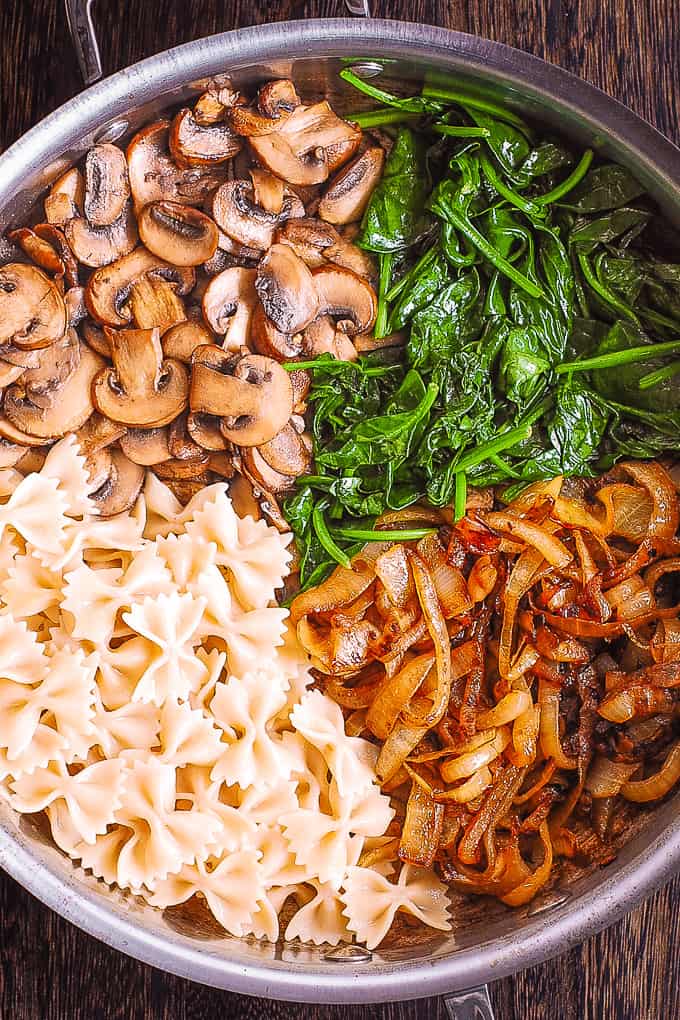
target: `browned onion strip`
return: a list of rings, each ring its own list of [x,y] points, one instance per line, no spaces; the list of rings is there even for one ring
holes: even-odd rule
[[[642,803],[658,799],[668,794],[680,778],[680,741],[676,741],[672,747],[659,771],[645,779],[628,781],[622,786],[621,791],[626,800]]]
[[[665,619],[676,618],[680,612],[680,605],[663,609],[658,607],[640,614],[631,620],[601,623],[596,621],[577,617],[560,616],[552,613],[543,613],[544,618],[550,625],[563,632],[577,637],[613,639],[626,633],[626,627],[634,625],[638,627],[658,619]]]
[[[680,557],[675,557],[664,560],[660,560],[648,567],[643,574],[643,578],[646,585],[654,592],[656,585],[662,577],[669,573],[675,573],[680,572]]]
[[[498,656],[498,667],[501,677],[507,677],[511,667],[512,644],[516,615],[520,600],[527,593],[534,582],[537,574],[544,561],[543,553],[535,548],[528,548],[523,551],[514,565],[504,595],[504,609]]]
[[[409,703],[434,665],[435,658],[434,653],[427,653],[410,660],[395,677],[386,679],[381,685],[372,702],[366,716],[366,725],[379,739],[385,740],[393,728],[400,713]]]
[[[290,608],[291,622],[295,625],[308,614],[319,614],[331,611],[352,603],[373,583],[375,575],[373,569],[362,564],[361,568],[357,566],[350,569],[338,566],[327,579],[318,586],[301,593],[293,601]]]
[[[559,730],[560,714],[560,687],[541,677],[539,683],[539,690],[538,699],[540,710],[540,739],[541,749],[545,757],[553,759],[559,768],[571,770],[579,767],[576,759],[566,755],[562,747]]]
[[[621,465],[648,493],[652,500],[652,509],[645,539],[651,542],[674,542],[680,521],[680,515],[677,492],[669,473],[657,461],[627,461]]]
[[[429,726],[408,726],[404,724],[398,723],[391,732],[382,746],[376,764],[376,773],[381,782],[386,783],[393,778],[411,753],[429,730]]]
[[[508,810],[517,791],[524,780],[527,769],[509,765],[501,770],[495,784],[487,795],[484,803],[464,832],[458,847],[458,859],[465,864],[476,864],[479,856],[479,845],[485,832],[497,822]]]
[[[400,860],[424,867],[431,867],[437,852],[442,831],[445,809],[443,804],[438,803],[419,783],[413,782],[408,800],[398,853]]]
[[[612,797],[619,793],[621,789],[638,767],[637,763],[620,762],[614,761],[599,754],[593,762],[585,781],[585,787],[595,799]]]
[[[513,516],[509,513],[493,512],[484,515],[484,520],[487,525],[495,530],[506,532],[537,550],[550,565],[559,569],[567,566],[573,558],[571,553],[560,539],[556,538],[547,528]]]
[[[539,834],[544,850],[544,858],[541,865],[523,881],[508,893],[500,897],[503,902],[510,906],[520,906],[530,901],[536,893],[548,880],[552,866],[553,858],[553,851],[548,822],[543,822],[539,829]]]
[[[600,488],[594,495],[601,502],[605,510],[604,530],[608,534],[618,535],[636,543],[642,542],[647,535],[653,507],[652,500],[647,492],[626,483],[617,483]]]
[[[431,697],[421,705],[417,704],[418,699],[414,699],[410,707],[403,712],[405,722],[410,725],[433,727],[443,715],[447,708],[451,690],[451,664],[448,632],[432,579],[423,561],[413,551],[408,551],[416,590],[426,624],[433,642],[437,673],[437,686]]]
[[[396,544],[381,553],[375,562],[375,573],[382,584],[389,600],[393,606],[403,609],[415,593],[405,546],[401,544]]]

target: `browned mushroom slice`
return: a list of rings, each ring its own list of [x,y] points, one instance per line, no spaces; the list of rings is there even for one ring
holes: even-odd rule
[[[172,455],[168,446],[169,431],[168,426],[145,429],[129,428],[120,440],[120,446],[127,457],[135,463],[144,466],[153,466],[170,459]]]
[[[251,318],[258,299],[255,289],[256,270],[240,267],[232,267],[212,278],[204,293],[202,307],[205,320],[214,332],[224,337],[223,348],[229,351],[237,351],[243,346],[248,346]]]
[[[186,311],[182,301],[175,291],[174,285],[164,279],[146,274],[131,285],[129,305],[135,325],[141,329],[159,328],[162,332],[178,323],[186,320]]]
[[[382,350],[389,348],[397,348],[406,346],[407,338],[407,331],[399,331],[380,338],[376,338],[370,334],[361,334],[354,337],[353,342],[355,349],[359,354]]]
[[[19,263],[12,263],[0,268],[0,345],[12,344],[20,348],[31,349],[43,348],[63,336],[66,328],[66,310],[62,296],[57,288],[43,271],[33,266]]]
[[[83,204],[84,213],[90,224],[96,227],[104,227],[114,224],[121,216],[130,195],[127,164],[124,152],[112,143],[100,143],[90,149],[85,160],[85,190]]]
[[[45,439],[41,437],[30,434],[17,427],[4,415],[0,414],[0,436],[10,442],[29,447],[42,447],[45,443]]]
[[[86,218],[79,216],[72,218],[65,224],[64,229],[69,246],[78,261],[92,268],[99,268],[110,264],[131,252],[137,243],[137,225],[131,203],[128,203],[114,222],[108,225],[95,226]]]
[[[191,205],[201,205],[209,194],[224,181],[226,172],[222,166],[194,166],[183,168],[178,167],[168,153],[169,121],[161,120],[147,126],[134,136],[127,149],[128,174],[135,207],[139,209],[150,202],[164,200],[176,201]]]
[[[239,134],[247,136],[264,135],[276,130],[284,120],[288,118],[296,107],[301,104],[293,83],[287,79],[277,79],[264,84],[258,92],[257,108],[239,106],[232,109],[229,115],[233,130]]]
[[[229,444],[223,435],[220,428],[220,417],[200,412],[191,412],[187,419],[187,430],[194,441],[200,446],[209,451],[220,452],[226,450]]]
[[[81,331],[83,339],[88,346],[97,353],[106,358],[110,358],[111,354],[111,349],[109,340],[102,328],[96,325],[89,319],[83,323]]]
[[[25,475],[39,472],[42,468],[50,448],[49,445],[38,445],[31,447],[29,446],[21,459],[16,463],[16,468]]]
[[[212,482],[212,478],[206,470],[203,474],[195,478],[187,479],[168,479],[164,482],[171,490],[179,502],[183,505],[185,505],[204,488]]]
[[[299,258],[288,245],[274,244],[259,263],[255,287],[265,312],[277,329],[286,334],[294,334],[304,329],[316,316],[319,306],[319,298],[314,278],[303,260]]]
[[[304,341],[302,334],[289,335],[279,331],[264,311],[262,304],[258,301],[252,316],[250,327],[250,338],[253,349],[258,353],[281,362],[298,358],[302,354]]]
[[[79,283],[79,273],[78,264],[66,239],[64,230],[50,223],[39,223],[34,226],[33,230],[37,237],[51,245],[58,255],[62,263],[65,283],[69,287],[77,287]]]
[[[242,143],[226,123],[217,123],[210,125],[203,125],[198,122],[190,109],[185,108],[176,115],[172,123],[169,135],[169,147],[171,154],[179,165],[187,165],[210,166],[223,163],[234,157],[241,149]]]
[[[208,457],[208,469],[223,478],[231,479],[235,473],[235,469],[232,456],[228,453],[224,452],[211,452]]]
[[[79,347],[79,362],[76,369],[61,386],[51,391],[51,399],[42,401],[40,405],[33,402],[23,385],[23,379],[5,391],[4,412],[11,423],[24,434],[37,437],[43,442],[47,439],[54,439],[76,430],[84,423],[94,410],[90,394],[93,380],[104,364],[102,359],[82,343]],[[11,439],[10,435],[0,427],[0,433]]]
[[[282,212],[285,191],[285,185],[283,181],[269,172],[255,166],[249,170],[253,188],[254,204],[277,216]]]
[[[290,422],[271,440],[260,446],[258,450],[265,462],[279,474],[294,477],[309,473],[312,461],[311,443],[308,436],[299,433]]]
[[[17,347],[12,344],[7,344],[0,347],[0,358],[12,365],[20,366],[23,368],[37,368],[40,363],[42,349],[36,349],[30,350]]]
[[[91,315],[98,321],[104,324],[116,327],[123,327],[132,320],[132,311],[126,307],[133,285],[144,277],[150,275],[166,280],[175,286],[177,294],[182,295],[189,293],[195,284],[195,275],[193,269],[176,267],[157,257],[143,247],[139,247],[110,265],[95,271],[88,282],[86,289],[86,304]]]
[[[221,348],[210,346],[197,349],[192,360],[190,407],[193,412],[200,412],[221,418],[221,430],[225,438],[236,445],[256,446],[269,440],[286,424],[292,412],[293,400],[292,387],[286,371],[274,360],[257,355],[231,356]]]
[[[249,137],[249,142],[260,163],[273,173],[294,185],[312,185],[324,182],[331,172],[354,154],[361,143],[362,133],[358,127],[338,117],[325,100],[310,107],[300,106],[273,132],[265,135]]]
[[[28,449],[26,446],[13,443],[3,438],[0,438],[0,469],[14,467],[19,463],[26,454]]]
[[[275,215],[255,204],[253,186],[249,181],[235,180],[223,184],[214,195],[212,203],[212,214],[220,229],[230,238],[240,245],[262,251],[267,249],[271,245],[275,229],[279,223],[290,218],[304,215],[304,207],[297,196],[285,188],[281,212]]]
[[[75,328],[81,324],[87,316],[87,309],[85,303],[85,292],[83,287],[79,286],[73,286],[68,289],[64,295],[64,300],[67,316],[67,325]]]
[[[49,273],[60,277],[64,275],[65,271],[64,263],[55,248],[47,241],[41,238],[31,229],[23,227],[8,232],[8,238],[14,242],[42,269]]]
[[[311,268],[317,268],[330,262],[349,269],[370,281],[376,277],[376,270],[371,257],[349,241],[343,238],[331,224],[319,219],[307,217],[288,221],[276,230],[275,241],[289,245]]]
[[[204,464],[208,462],[208,455],[202,447],[195,443],[188,432],[187,425],[187,416],[186,411],[169,425],[168,440],[168,448],[172,457],[178,460],[197,460]]]
[[[99,372],[92,386],[93,399],[99,411],[114,421],[133,426],[160,426],[169,423],[186,407],[188,396],[188,378],[184,364],[170,359],[163,360],[159,328],[150,329],[108,330],[113,368],[106,368]]]
[[[202,457],[192,460],[170,459],[154,465],[154,472],[162,481],[176,481],[194,479],[205,476],[208,455],[202,450]]]
[[[384,150],[379,147],[372,147],[367,149],[340,172],[333,180],[325,192],[319,204],[317,212],[321,219],[338,224],[345,224],[360,219],[382,174],[385,158]]]
[[[124,437],[126,433],[126,426],[113,422],[95,410],[86,421],[74,434],[79,445],[80,451],[84,456],[89,457]]]
[[[186,205],[167,201],[152,202],[143,208],[138,219],[138,227],[141,240],[150,251],[159,257],[178,266],[196,266],[211,258],[217,249],[219,236],[217,227],[211,218],[198,210]]]
[[[199,346],[213,343],[213,335],[202,323],[189,319],[172,325],[162,336],[162,345],[165,358],[172,358],[186,363],[190,363],[193,352]]]
[[[302,370],[296,370],[289,373],[290,378],[293,391],[294,405],[293,410],[295,414],[303,414],[306,409],[306,399],[311,388],[311,376],[309,372]]]
[[[98,508],[101,517],[110,517],[123,512],[132,507],[140,493],[145,477],[145,469],[129,460],[122,451],[114,448],[110,451],[111,465],[110,473],[100,488],[90,493],[90,497]]]
[[[81,344],[74,329],[69,328],[61,338],[42,351],[39,366],[25,370],[22,379],[22,388],[25,392],[26,399],[37,406],[47,408],[54,401],[55,391],[61,390],[76,371],[80,362]]]
[[[48,222],[60,226],[64,224],[72,217],[78,215],[84,200],[84,182],[80,171],[74,166],[55,181],[44,201],[45,217]]]
[[[307,357],[318,357],[324,354],[330,354],[338,360],[353,361],[357,360],[357,351],[347,334],[338,327],[329,315],[319,316],[304,332],[304,349]]]
[[[350,334],[367,332],[374,325],[377,308],[377,300],[375,292],[366,280],[349,270],[335,266],[325,266],[311,271],[319,296],[319,313],[329,315],[343,322],[343,330]]]
[[[84,465],[88,478],[88,495],[102,488],[111,475],[112,471],[112,451],[106,448],[102,448],[92,453],[86,457]]]
[[[262,514],[259,503],[255,496],[251,482],[243,474],[237,473],[233,478],[229,486],[229,495],[237,515],[241,518],[250,516],[255,520],[261,520]]]
[[[254,482],[268,492],[277,495],[286,492],[294,486],[295,478],[278,472],[265,461],[258,448],[254,447],[242,450],[243,467]]]
[[[195,103],[193,111],[195,120],[200,124],[205,125],[215,124],[225,119],[230,108],[237,105],[242,105],[246,102],[239,92],[228,86],[216,86],[206,89]]]
[[[4,361],[0,361],[0,389],[3,389],[18,380],[26,370],[24,367],[10,364]]]

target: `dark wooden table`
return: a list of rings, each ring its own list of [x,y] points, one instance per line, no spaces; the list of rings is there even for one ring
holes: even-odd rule
[[[3,874],[0,878],[0,1020],[213,1020],[274,1020],[278,1018],[428,1020],[445,1016],[441,1002],[428,1000],[384,1006],[314,1007],[272,1003],[215,991],[169,976],[108,949],[46,909]],[[515,45],[582,75],[632,107],[675,141],[680,142],[680,10],[677,0],[377,0],[374,14],[442,25]],[[498,1020],[669,1020],[680,1016],[680,876],[620,923],[556,960],[494,984],[490,989]],[[66,29],[61,0],[0,0],[0,149],[79,89],[80,83]],[[105,68],[108,72],[182,41],[267,20],[340,14],[340,0],[308,2],[224,0],[100,0],[95,6]]]

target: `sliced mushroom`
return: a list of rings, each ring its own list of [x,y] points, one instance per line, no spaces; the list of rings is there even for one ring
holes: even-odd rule
[[[242,457],[243,467],[255,484],[262,486],[264,490],[274,495],[278,495],[290,490],[295,482],[295,478],[278,472],[269,465],[262,455],[259,448],[254,447],[242,450]]]
[[[212,479],[207,471],[195,478],[187,479],[167,479],[165,483],[171,490],[176,498],[182,505],[186,505],[192,499],[207,485],[211,483]]]
[[[211,218],[198,210],[186,205],[168,201],[152,202],[143,208],[138,217],[138,227],[141,240],[152,253],[165,260],[179,266],[196,266],[211,258],[217,249],[219,236],[217,227]]]
[[[282,475],[296,477],[310,472],[312,461],[311,441],[308,436],[299,433],[290,422],[271,440],[257,448],[266,463],[275,471]]]
[[[0,414],[0,436],[10,442],[29,447],[42,447],[45,443],[45,439],[41,437],[30,434],[17,427],[4,415]]]
[[[45,217],[49,223],[61,226],[74,216],[78,215],[84,200],[84,183],[81,173],[77,168],[73,167],[55,181],[44,201]]]
[[[41,238],[31,229],[23,227],[10,231],[7,235],[10,240],[19,245],[26,255],[42,269],[49,273],[60,277],[64,275],[65,269],[64,263],[55,249],[49,242]]]
[[[101,327],[97,326],[90,320],[86,320],[82,326],[82,337],[89,347],[97,353],[106,358],[110,358],[111,354],[111,347],[108,338]]]
[[[129,305],[135,325],[142,330],[157,327],[163,332],[175,324],[186,320],[186,312],[183,302],[176,292],[173,284],[164,279],[147,274],[134,282],[130,290]]]
[[[205,125],[198,122],[190,109],[185,108],[176,115],[172,123],[169,135],[169,145],[170,153],[179,165],[211,166],[225,162],[234,157],[241,150],[242,142],[225,122]]]
[[[238,91],[234,90],[229,86],[216,86],[206,90],[195,103],[193,111],[195,119],[200,125],[208,125],[217,123],[225,119],[230,108],[237,105],[243,105],[245,100]]]
[[[233,478],[229,486],[229,495],[237,514],[241,519],[249,515],[255,520],[260,520],[262,515],[259,503],[254,494],[253,487],[251,483],[243,474],[237,473]]]
[[[209,451],[220,452],[226,450],[229,444],[222,433],[220,426],[220,418],[206,413],[191,411],[187,419],[187,430],[194,441],[200,446]]]
[[[26,446],[13,443],[3,438],[0,438],[0,469],[15,467],[22,459],[26,454],[28,449]]]
[[[319,311],[321,315],[330,315],[343,322],[343,331],[350,334],[367,332],[374,325],[377,308],[377,300],[375,292],[366,280],[349,270],[336,266],[325,266],[311,271],[319,296]]]
[[[239,267],[232,267],[212,278],[204,294],[202,306],[205,320],[214,332],[224,337],[223,346],[226,351],[237,351],[243,346],[248,346],[251,318],[257,302],[257,294],[255,290],[256,270]]]
[[[11,263],[0,268],[0,345],[12,344],[23,349],[43,348],[63,336],[66,328],[66,311],[63,299],[55,284],[39,269],[31,265],[16,263]]]
[[[250,137],[249,142],[260,163],[273,173],[294,185],[312,185],[324,182],[332,172],[355,153],[361,142],[362,132],[358,127],[338,117],[325,100],[310,107],[300,106],[273,132],[263,135]]]
[[[144,466],[153,466],[170,459],[172,456],[168,444],[169,430],[168,426],[145,429],[129,428],[120,440],[120,446],[127,457],[135,463]]]
[[[100,143],[89,149],[85,162],[85,189],[83,205],[85,216],[91,225],[97,227],[110,226],[120,219],[130,194],[130,188],[126,158],[124,152],[112,143]]]
[[[263,84],[258,93],[257,109],[244,106],[234,107],[230,112],[230,120],[233,130],[239,134],[247,136],[264,135],[276,130],[284,120],[288,118],[296,107],[300,106],[300,101],[292,81],[285,79],[279,79]]]
[[[202,323],[192,320],[185,320],[170,327],[162,336],[162,345],[165,358],[172,358],[188,364],[195,349],[199,346],[213,343],[213,335]]]
[[[170,459],[154,465],[154,472],[162,481],[177,481],[195,479],[199,477],[205,478],[206,466],[208,462],[208,455],[202,450],[202,457],[191,460]]]
[[[111,445],[125,436],[127,430],[124,426],[113,422],[95,410],[81,427],[74,433],[81,452],[84,456],[89,457]]]
[[[294,403],[293,410],[295,414],[303,414],[306,409],[306,401],[311,385],[311,376],[309,372],[302,370],[296,370],[289,373],[293,392]]]
[[[110,473],[100,488],[90,493],[90,497],[98,508],[100,517],[110,517],[128,510],[135,502],[141,490],[145,476],[145,469],[129,460],[122,451],[114,448],[110,452]]]
[[[27,400],[40,407],[46,408],[53,402],[55,391],[61,390],[76,371],[80,362],[81,344],[74,329],[69,328],[62,338],[52,344],[42,352],[39,365],[34,368],[25,369],[22,379],[22,386]]]
[[[253,184],[244,180],[233,180],[222,185],[215,194],[212,203],[212,211],[213,217],[220,228],[226,235],[240,245],[262,251],[267,249],[271,245],[275,230],[279,223],[291,218],[304,215],[304,207],[298,197],[288,189],[284,189],[284,196],[281,211],[276,215],[255,204]]]
[[[51,391],[49,400],[41,401],[39,405],[32,400],[23,384],[23,379],[6,390],[4,400],[4,413],[12,424],[23,433],[43,440],[58,438],[81,427],[93,411],[91,389],[93,380],[104,364],[103,359],[83,344],[79,344],[79,364],[63,384]],[[0,433],[11,439],[10,435],[0,427]]]
[[[112,472],[112,451],[106,448],[102,448],[87,456],[84,463],[84,467],[88,476],[88,495],[101,489],[110,477]]]
[[[113,368],[106,368],[99,372],[92,386],[93,399],[99,411],[114,421],[133,426],[159,426],[167,424],[183,411],[187,404],[189,383],[186,369],[182,363],[171,359],[163,360],[159,328],[150,329],[108,330]]]
[[[326,315],[318,317],[304,332],[304,349],[307,357],[318,357],[324,354],[330,354],[338,360],[353,361],[357,360],[357,351],[347,334],[338,328],[330,316]]]
[[[39,472],[42,468],[50,448],[48,444],[39,446],[27,447],[23,457],[16,463],[16,468],[25,475]]]
[[[4,361],[0,361],[0,389],[4,389],[19,379],[26,370],[21,366],[10,364]]]
[[[69,246],[78,261],[92,268],[98,268],[109,265],[134,250],[138,238],[137,225],[131,202],[124,206],[117,219],[109,225],[95,226],[86,218],[79,216],[72,218],[63,226]]]
[[[257,167],[253,167],[249,171],[253,187],[254,204],[275,215],[280,215],[282,211],[285,192],[285,185],[283,181],[269,172]]]
[[[286,371],[275,360],[257,355],[230,356],[219,347],[211,346],[197,349],[192,362],[190,405],[192,412],[200,412],[222,418],[221,431],[227,440],[241,446],[257,446],[273,438],[287,422],[292,412],[293,400],[292,387]]]
[[[312,274],[302,259],[300,259],[288,245],[274,244],[264,256],[258,268],[255,287],[265,312],[277,329],[286,334],[294,334],[304,329],[316,316],[319,306],[319,297]]]
[[[84,321],[87,316],[87,309],[85,305],[85,292],[83,287],[77,286],[73,286],[68,289],[64,295],[64,302],[66,307],[67,319],[67,325],[74,328],[78,326]]]
[[[172,457],[178,460],[200,461],[202,465],[207,463],[208,456],[204,449],[194,442],[187,430],[187,414],[183,413],[170,424],[168,435],[168,448]]]
[[[343,169],[333,180],[325,192],[319,204],[317,212],[321,219],[337,224],[345,224],[360,219],[382,174],[385,158],[384,150],[379,147],[372,147],[367,149]]]
[[[208,458],[208,469],[224,478],[231,479],[235,473],[235,469],[232,456],[225,452],[211,452]]]
[[[18,348],[12,344],[7,344],[0,347],[0,358],[10,364],[24,368],[36,368],[40,364],[41,356],[41,349],[30,350]]]
[[[153,201],[168,200],[193,205],[201,205],[209,194],[215,190],[224,180],[226,171],[220,166],[193,166],[186,168],[179,168],[170,157],[168,147],[169,121],[161,120],[147,126],[134,136],[127,149],[128,174],[136,210]]]
[[[348,240],[344,239],[331,224],[318,219],[306,217],[289,221],[278,229],[275,236],[277,242],[289,245],[306,263],[312,269],[331,263],[347,268],[370,281],[376,279],[376,268],[370,256]]]
[[[98,321],[106,325],[122,328],[132,320],[132,311],[126,307],[133,285],[144,277],[150,275],[166,280],[175,286],[177,294],[182,295],[189,293],[195,284],[195,274],[191,268],[180,268],[172,265],[154,255],[143,247],[139,247],[110,265],[97,270],[91,276],[86,288],[86,304],[91,315]]]
[[[253,313],[250,328],[250,337],[251,345],[256,352],[267,357],[270,357],[280,362],[292,360],[299,357],[303,351],[304,339],[302,334],[289,335],[279,331],[265,312],[262,304],[258,301]]]

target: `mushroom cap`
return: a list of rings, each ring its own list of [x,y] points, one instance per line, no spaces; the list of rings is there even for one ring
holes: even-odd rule
[[[108,330],[114,365],[99,372],[92,385],[93,399],[99,411],[114,421],[131,426],[161,426],[167,424],[183,411],[187,403],[189,385],[187,371],[181,362],[163,358],[159,329]]]
[[[0,469],[14,467],[26,454],[29,448],[27,446],[16,444],[0,437]]]
[[[219,122],[208,125],[199,123],[190,109],[184,108],[174,117],[169,134],[169,150],[178,165],[189,165],[210,166],[222,163],[234,157],[241,150],[242,142],[232,131],[228,124]]]
[[[253,196],[254,204],[277,216],[282,212],[285,193],[285,182],[268,171],[258,167],[251,167],[249,171],[253,187]]]
[[[63,337],[43,350],[38,366],[24,370],[22,384],[27,399],[38,406],[48,405],[53,401],[55,392],[63,387],[77,369],[80,362],[81,346],[79,339],[74,329],[68,328]]]
[[[304,215],[304,206],[298,197],[288,189],[284,189],[284,194],[281,212],[277,214],[272,213],[255,204],[253,184],[244,180],[233,180],[222,185],[213,196],[212,205],[212,215],[220,229],[232,240],[243,246],[261,251],[268,249],[272,242],[275,229],[279,223],[290,218]]]
[[[256,520],[260,520],[262,516],[258,500],[256,499],[251,482],[242,474],[237,473],[230,482],[229,489],[229,495],[237,515],[241,518],[249,516]]]
[[[370,255],[340,235],[332,224],[320,219],[307,217],[288,221],[277,229],[275,236],[277,242],[289,245],[306,263],[312,269],[332,263],[348,269],[372,282],[376,277],[376,268]]]
[[[208,454],[202,450],[202,456],[191,460],[172,458],[154,466],[154,472],[158,478],[164,481],[181,481],[205,477],[208,460]]]
[[[79,270],[77,261],[66,239],[64,230],[50,223],[44,222],[35,225],[32,229],[38,238],[51,246],[57,253],[62,266],[62,272],[65,284],[70,288],[79,287]]]
[[[301,331],[315,318],[319,307],[319,298],[313,277],[308,267],[288,245],[274,244],[265,255],[258,266],[255,288],[260,299],[265,312],[280,332],[290,335]]]
[[[141,210],[138,219],[138,229],[142,241],[149,251],[161,258],[177,266],[196,266],[211,258],[217,249],[219,236],[217,227],[212,219],[204,213],[190,206],[170,201],[151,202]]]
[[[258,301],[253,313],[250,326],[250,339],[252,348],[259,354],[272,358],[280,362],[289,361],[301,356],[303,349],[303,336],[299,334],[289,335],[279,331],[265,312],[262,304]]]
[[[60,277],[64,276],[65,270],[64,261],[51,243],[45,239],[41,238],[33,229],[22,227],[8,232],[7,236],[9,240],[19,245],[33,262],[48,273]]]
[[[187,426],[188,413],[184,412],[170,424],[168,434],[168,448],[173,458],[182,461],[200,461],[202,465],[207,463],[208,456],[204,449],[193,440],[188,431]]]
[[[67,322],[68,326],[75,328],[80,325],[87,316],[87,309],[85,303],[85,292],[83,287],[77,286],[72,286],[64,293],[64,299],[67,315]]]
[[[129,509],[138,497],[144,482],[145,474],[145,469],[129,460],[121,450],[113,448],[110,452],[110,473],[102,485],[96,490],[90,493],[90,497],[98,508],[100,517],[110,517]]]
[[[11,344],[7,344],[0,347],[0,358],[8,364],[25,368],[38,368],[41,358],[41,351],[45,348],[32,350],[18,348]]]
[[[66,327],[66,310],[62,296],[53,282],[37,267],[20,263],[10,263],[0,268],[0,345],[12,344],[19,348],[32,350],[46,347],[64,335]]]
[[[175,285],[167,280],[148,274],[133,282],[130,289],[129,306],[135,325],[141,329],[151,329],[158,326],[162,333],[173,325],[186,320],[186,310],[183,302],[176,292]]]
[[[7,440],[12,443],[35,448],[45,446],[45,439],[41,437],[30,434],[18,428],[4,415],[0,413],[0,437]]]
[[[361,129],[338,117],[325,100],[311,106],[298,106],[286,120],[273,132],[260,136],[250,137],[249,142],[259,162],[273,173],[294,185],[312,185],[324,182],[330,173],[353,155],[361,143],[362,135]]]
[[[275,471],[282,475],[294,477],[309,473],[312,462],[312,452],[309,437],[299,433],[289,421],[277,434],[272,440],[258,447],[258,451],[265,462]]]
[[[75,433],[75,437],[78,443],[81,454],[87,457],[109,446],[126,435],[126,430],[125,426],[113,422],[95,410],[81,427]]]
[[[23,433],[44,440],[58,438],[81,427],[94,410],[91,395],[92,381],[104,365],[103,359],[80,342],[77,366],[62,384],[53,390],[38,404],[32,399],[23,383],[23,379],[6,390],[4,398],[4,412],[11,424]],[[0,429],[0,433],[11,439],[10,435]]]
[[[220,430],[220,417],[201,412],[190,412],[187,418],[187,430],[196,444],[209,451],[220,452],[225,450],[230,446]]]
[[[190,363],[193,352],[199,346],[213,343],[213,335],[201,322],[191,319],[187,319],[172,326],[162,334],[162,346],[165,358],[171,358],[186,363]]]
[[[292,387],[286,371],[274,360],[258,355],[230,356],[219,347],[197,348],[192,361],[190,404],[192,412],[201,412],[221,418],[221,432],[228,441],[240,446],[256,446],[273,438],[287,422],[292,412],[293,402]]]
[[[173,457],[168,446],[169,426],[144,429],[138,428],[129,428],[120,440],[120,448],[130,460],[139,465],[146,466],[153,466]]]
[[[139,247],[113,263],[95,271],[88,281],[85,294],[86,305],[91,315],[98,321],[109,326],[124,327],[131,321],[132,313],[126,306],[133,284],[149,273],[166,280],[176,285],[177,294],[187,294],[195,285],[195,274],[191,268],[179,268],[154,255],[143,247]]]
[[[204,318],[212,330],[219,335],[229,335],[234,325],[234,319],[241,312],[239,327],[239,337],[233,336],[228,349],[237,349],[245,343],[249,330],[250,318],[257,301],[257,295],[255,288],[256,270],[242,267],[230,267],[211,279],[203,296],[202,307]]]
[[[338,173],[326,190],[319,204],[317,212],[321,219],[338,224],[346,224],[360,219],[382,174],[385,160],[384,150],[377,146],[367,149]]]
[[[300,100],[294,84],[291,79],[273,79],[261,85],[258,91],[257,104],[262,114],[272,119],[279,119],[284,118],[300,105]]]
[[[205,92],[200,95],[194,106],[193,112],[197,123],[205,125],[217,123],[225,119],[229,109],[236,105],[241,105],[246,102],[241,93],[233,89],[230,84],[221,85],[213,83]]]
[[[261,453],[259,448],[254,447],[242,450],[242,462],[243,468],[255,484],[262,487],[266,492],[276,495],[289,491],[293,487],[295,480],[294,476],[286,475],[278,472],[267,463]]]
[[[83,178],[78,167],[72,167],[58,178],[52,185],[48,194],[44,201],[45,217],[50,224],[62,225],[71,217],[78,214],[83,205],[85,192]]]
[[[345,331],[351,334],[367,332],[374,324],[377,311],[377,298],[374,290],[366,280],[350,270],[334,265],[327,265],[311,271],[319,296],[319,314],[332,316],[337,319],[352,323],[351,328],[345,327]]]
[[[134,136],[128,146],[127,155],[129,181],[136,210],[153,201],[168,200],[191,205],[201,205],[209,194],[224,181],[226,172],[222,166],[205,166],[178,167],[169,154],[169,120],[160,120],[145,127]]]
[[[0,388],[4,389],[19,379],[26,370],[22,366],[10,364],[4,361],[0,361]]]
[[[80,263],[93,268],[98,268],[108,265],[132,251],[135,247],[138,238],[137,225],[131,203],[126,203],[115,221],[107,225],[95,226],[86,218],[79,216],[70,219],[64,226],[66,238],[73,253]]]
[[[115,223],[122,214],[130,194],[127,163],[124,152],[112,143],[102,143],[94,146],[88,151],[85,162],[85,188],[83,204],[84,213],[90,224],[95,227],[104,227]]]
[[[304,348],[306,356],[312,358],[318,357],[324,354],[330,354],[338,360],[353,361],[357,360],[357,351],[347,334],[340,329],[329,315],[322,315],[309,325],[304,334]]]

